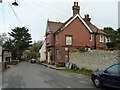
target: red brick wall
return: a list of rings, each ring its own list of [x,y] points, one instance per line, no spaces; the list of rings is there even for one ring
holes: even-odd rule
[[[92,43],[89,39],[90,34],[86,27],[85,27],[81,21],[77,18],[75,20],[62,31],[57,35],[61,34],[60,35],[60,45],[65,45],[65,35],[72,35],[72,40],[73,38],[72,45],[73,46],[86,46],[86,45],[90,46],[94,45],[94,44],[93,40]]]
[[[86,45],[90,47],[94,46],[94,33],[92,36],[92,41],[90,41],[90,32],[88,30],[78,18],[75,19],[75,20],[62,31],[58,34],[56,34],[56,38],[57,36],[59,40],[58,39],[56,43],[61,43],[59,45],[65,46],[65,35],[72,35],[72,46],[86,46]],[[99,47],[101,46],[105,47],[105,42],[101,43],[99,41],[99,35],[97,35],[96,38],[97,47]],[[105,40],[105,35],[104,37],[104,42]]]
[[[54,41],[53,34],[50,34],[46,36],[46,46],[48,47],[49,46],[53,46],[54,45]]]

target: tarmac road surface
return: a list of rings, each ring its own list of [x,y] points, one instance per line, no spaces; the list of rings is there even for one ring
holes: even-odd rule
[[[92,82],[91,82],[89,77],[82,75],[69,72],[68,72],[57,70],[52,69],[39,64],[32,64],[27,62],[23,62],[11,68],[6,70],[6,71],[2,73],[2,88],[95,88]]]

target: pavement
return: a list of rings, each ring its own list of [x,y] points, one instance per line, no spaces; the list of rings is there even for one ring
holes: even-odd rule
[[[2,88],[89,88],[94,89],[92,88],[96,89],[90,79],[90,78],[84,75],[74,73],[58,70],[58,67],[56,71],[56,69],[47,68],[50,66],[48,64],[48,67],[47,67],[43,65],[38,64],[34,64],[33,62],[33,64],[26,62],[22,62],[13,67],[6,70],[2,73]]]
[[[56,65],[50,65],[45,63],[41,63],[41,65],[43,65],[52,69],[58,70],[65,69],[65,67],[56,67]]]

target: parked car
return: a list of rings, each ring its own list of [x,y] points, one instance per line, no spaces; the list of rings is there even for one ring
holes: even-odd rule
[[[97,88],[99,88],[103,86],[105,86],[115,88],[120,88],[120,62],[118,63],[113,65],[108,68],[104,71],[96,72],[91,75],[91,79],[94,84]]]
[[[30,62],[31,63],[36,63],[36,60],[35,59],[31,59]]]

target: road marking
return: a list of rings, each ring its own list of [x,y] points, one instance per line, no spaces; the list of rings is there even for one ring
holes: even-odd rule
[[[24,89],[24,87],[21,80],[20,81],[22,89],[23,87]]]
[[[85,83],[85,84],[89,82],[84,81],[80,81],[81,83]]]
[[[72,88],[68,86],[67,88]]]

